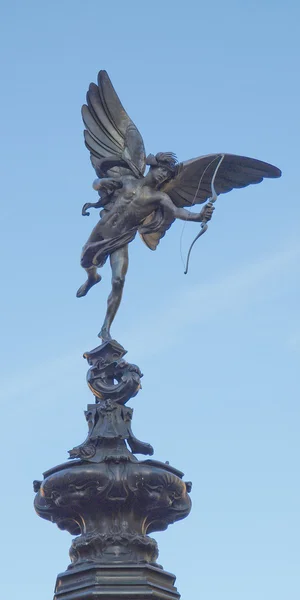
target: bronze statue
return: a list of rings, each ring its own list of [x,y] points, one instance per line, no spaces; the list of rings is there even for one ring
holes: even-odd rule
[[[74,535],[70,551],[71,565],[57,577],[54,600],[147,599],[180,600],[174,576],[157,563],[158,549],[156,541],[149,536],[152,532],[165,530],[169,525],[188,516],[191,509],[191,482],[183,480],[184,474],[167,461],[138,459],[135,455],[153,455],[152,445],[137,438],[132,431],[133,409],[126,404],[141,390],[142,373],[138,366],[125,361],[126,350],[115,340],[110,340],[110,327],[120,304],[128,263],[128,246],[138,232],[148,247],[154,250],[176,218],[202,223],[196,239],[207,230],[207,222],[211,219],[217,194],[262,181],[263,177],[279,177],[281,173],[277,168],[257,160],[226,154],[214,154],[179,163],[173,153],[160,153],[146,157],[141,136],[123,108],[105,71],[100,71],[97,85],[91,84],[87,96],[87,106],[83,106],[83,118],[86,125],[85,138],[98,179],[93,183],[100,196],[99,202],[85,204],[81,212],[86,216],[90,207],[101,208],[100,219],[83,249],[81,263],[87,274],[87,280],[76,293],[82,297],[101,279],[97,271],[109,257],[112,271],[112,290],[109,296],[106,316],[100,333],[103,343],[83,355],[89,363],[87,383],[95,398],[95,404],[89,404],[85,413],[88,429],[87,438],[69,451],[70,461],[52,468],[44,473],[43,481],[34,481],[36,514]],[[190,212],[184,208],[207,202],[199,214]],[[146,164],[150,167],[145,176]]]
[[[213,204],[219,194],[260,182],[265,178],[279,178],[282,172],[276,167],[256,159],[222,153],[209,155],[178,163],[175,155],[169,151],[146,157],[143,140],[138,130],[125,111],[105,71],[99,71],[98,85],[91,83],[87,95],[87,104],[82,107],[82,114],[85,125],[85,143],[90,152],[91,161],[98,177],[94,182],[93,186],[100,196],[99,202],[83,204],[82,215],[90,215],[87,211],[90,207],[101,208],[100,219],[82,250],[81,263],[87,274],[87,279],[77,292],[78,297],[84,296],[90,288],[102,279],[97,271],[109,257],[112,273],[112,289],[108,299],[107,312],[99,336],[104,341],[111,339],[110,328],[120,304],[128,265],[128,245],[135,237],[138,231],[147,246],[153,251],[175,219],[202,223],[197,239],[207,228],[207,222],[211,219],[214,208]],[[208,201],[198,214],[184,209]],[[145,176],[146,164],[150,167]]]

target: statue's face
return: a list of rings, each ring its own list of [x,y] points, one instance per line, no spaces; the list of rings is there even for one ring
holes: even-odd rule
[[[165,181],[170,178],[170,171],[166,168],[161,166],[153,169],[152,174],[153,172],[153,177],[156,183],[157,184],[161,184]]]

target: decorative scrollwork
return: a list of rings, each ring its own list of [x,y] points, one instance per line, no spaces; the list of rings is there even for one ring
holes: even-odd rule
[[[143,562],[155,562],[157,555],[156,542],[147,536],[150,532],[166,529],[168,525],[187,516],[191,507],[191,502],[187,492],[187,486],[183,480],[180,473],[168,465],[154,461],[114,462],[110,460],[94,464],[83,461],[67,463],[65,467],[51,472],[42,483],[35,499],[35,509],[41,517],[57,523],[58,527],[80,536],[73,541],[70,553],[72,563],[91,561],[107,562],[118,560],[121,554],[124,561]]]
[[[123,358],[126,352],[124,348],[115,339],[104,343],[93,350],[84,354],[90,366],[87,376],[87,382],[96,399],[96,404],[89,405],[85,414],[88,425],[88,436],[83,443],[69,451],[70,458],[78,458],[91,462],[98,462],[110,460],[115,461],[137,461],[132,453],[139,453],[147,455],[153,455],[153,449],[151,445],[136,438],[132,432],[131,425],[133,410],[125,405],[129,399],[137,394],[141,386],[140,381],[142,374],[138,366],[126,362]],[[126,446],[126,441],[130,449]]]
[[[107,400],[114,401],[120,404],[125,404],[128,400],[136,395],[141,387],[140,381],[142,374],[138,366],[133,364],[127,363],[123,358],[127,351],[119,344],[114,339],[103,343],[93,350],[84,354],[90,366],[87,375],[87,382],[91,390],[94,394],[97,400]]]
[[[126,549],[126,561],[135,563],[144,562],[146,557],[147,562],[155,562],[158,556],[158,549],[157,542],[149,536],[139,534],[133,531],[126,531],[116,528],[105,533],[93,532],[84,534],[74,539],[69,552],[71,560],[70,568],[84,562],[93,562],[98,563],[106,560],[105,551],[116,547]]]

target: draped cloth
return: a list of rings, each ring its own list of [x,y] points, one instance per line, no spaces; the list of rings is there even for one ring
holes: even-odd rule
[[[128,244],[135,238],[138,228],[137,226],[125,232],[121,233],[109,238],[93,242],[87,242],[83,248],[81,259],[81,266],[84,268],[88,268],[93,266],[102,267],[105,263],[107,259],[112,253]]]
[[[159,242],[174,221],[174,216],[172,211],[165,207],[159,207],[143,220],[143,222],[125,231],[119,233],[115,232],[112,236],[102,237],[101,232],[101,220],[100,222],[83,248],[81,259],[81,266],[84,268],[89,268],[93,266],[102,267],[105,263],[107,259],[112,253],[130,243],[135,237],[138,231],[144,243],[152,250],[155,250]],[[114,221],[114,213],[112,210],[111,220]]]

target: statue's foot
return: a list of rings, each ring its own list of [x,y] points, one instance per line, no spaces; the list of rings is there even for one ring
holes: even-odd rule
[[[99,331],[98,337],[104,342],[111,340],[112,338],[108,330],[104,327],[103,326],[100,332]]]
[[[91,287],[92,287],[96,284],[101,281],[101,277],[98,273],[95,277],[89,277],[85,283],[79,288],[76,294],[77,297],[81,297],[85,296]]]

